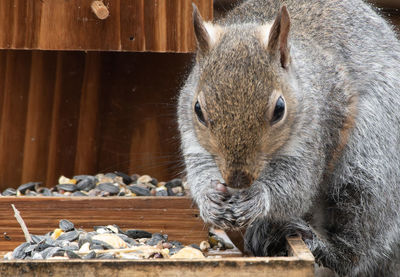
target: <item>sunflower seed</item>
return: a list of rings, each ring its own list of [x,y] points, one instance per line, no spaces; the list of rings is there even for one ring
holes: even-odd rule
[[[167,192],[168,196],[175,196],[176,195],[173,190],[173,188],[169,188],[171,187],[167,188]]]
[[[32,190],[34,190],[42,184],[41,182],[28,182],[30,183],[26,183],[21,185],[16,189],[19,191],[24,194],[27,189]]]
[[[164,236],[164,235],[157,233],[155,233],[151,236],[153,237],[149,240],[148,240],[146,244],[152,246],[154,246],[158,244],[159,242],[164,243],[166,240],[167,242],[167,237]]]
[[[183,248],[184,246],[181,242],[177,241],[169,241],[169,243],[171,243],[173,247],[179,248]]]
[[[62,250],[69,251],[75,251],[79,250],[79,246],[76,244],[77,245],[73,244],[69,244],[67,245],[62,247]]]
[[[85,197],[89,195],[87,194],[86,194],[81,191],[76,191],[71,194],[71,195],[75,197]]]
[[[115,234],[109,233],[105,233],[107,234],[99,234],[92,237],[92,242],[94,243],[98,243],[103,242],[105,247],[108,249],[112,249],[113,248],[117,249],[120,248],[124,248],[127,246],[125,242],[120,237]],[[110,245],[111,247],[111,248],[109,247]]]
[[[96,252],[94,251],[92,251],[90,252],[86,255],[81,258],[86,260],[88,259],[92,259],[96,258]]]
[[[57,239],[59,241],[66,240],[70,242],[76,240],[78,238],[79,234],[79,232],[75,230],[74,231],[66,232],[60,235]]]
[[[183,245],[182,247],[174,247],[170,249],[169,250],[169,255],[173,255],[177,253],[182,249],[183,249]]]
[[[69,192],[73,192],[77,190],[77,186],[73,184],[59,184],[55,187],[60,191],[61,190]]]
[[[137,183],[149,183],[151,182],[153,178],[148,175],[143,175],[139,177],[137,181]]]
[[[118,194],[120,190],[118,186],[116,186],[111,183],[101,183],[96,187],[102,191],[109,192],[111,194]]]
[[[26,257],[25,249],[29,246],[30,246],[30,243],[24,242],[26,243],[23,243],[14,249],[12,253],[12,258],[15,259],[22,259]]]
[[[95,178],[93,176],[89,176],[89,177],[82,179],[80,179],[76,186],[77,186],[77,189],[80,190],[87,191],[87,192],[92,189],[95,188]]]
[[[128,185],[132,183],[132,178],[128,175],[122,172],[115,171],[114,173],[118,176],[123,178],[123,180],[124,184]]]
[[[158,187],[156,190],[156,196],[168,196],[168,193],[166,189],[162,187]]]
[[[202,251],[206,251],[211,247],[209,242],[207,241],[202,241],[200,244],[200,248]]]
[[[132,246],[137,244],[137,242],[133,239],[127,236],[128,235],[121,234],[117,234],[117,236],[124,240],[124,241]]]
[[[38,190],[38,191],[41,195],[46,196],[52,196],[52,193],[50,189],[43,187],[39,189]]]
[[[136,194],[138,196],[150,196],[150,190],[146,188],[141,187],[137,185],[129,185],[131,186],[127,186],[127,187],[131,192]]]
[[[175,179],[174,179],[166,183],[165,186],[165,187],[169,188],[167,187],[174,188],[172,187],[182,186],[182,180],[177,178]]]
[[[110,253],[102,253],[104,254],[99,254],[97,257],[97,259],[115,259],[115,255]]]
[[[103,176],[113,179],[114,179],[119,175],[117,175],[114,173],[107,173]]]
[[[33,244],[29,245],[29,246],[25,248],[24,252],[28,254],[29,253],[33,251],[36,247],[36,245],[34,244]]]
[[[46,243],[46,241],[42,241],[40,242],[35,246],[34,251],[40,252],[44,250],[49,247],[51,247],[54,245]]]
[[[80,249],[85,243],[86,243],[90,244],[92,240],[91,239],[91,235],[87,233],[81,233],[78,238],[78,245]]]
[[[73,259],[82,259],[81,256],[80,256],[74,252],[69,250],[66,250],[66,255],[67,253],[68,258]]]
[[[2,192],[2,196],[14,196],[18,193],[17,192],[15,189],[12,188],[8,188],[6,189]]]
[[[151,238],[153,234],[146,231],[140,230],[128,230],[124,233],[129,237],[133,239],[146,238]]]
[[[113,247],[103,242],[97,241],[92,241],[92,242],[89,248],[91,250],[100,250],[109,249],[113,249]]]
[[[41,252],[41,254],[45,259],[56,256],[63,256],[65,252],[62,248],[58,247],[49,247]]]
[[[67,220],[63,219],[59,221],[59,228],[65,232],[66,232],[70,231],[74,229],[74,224],[71,222]]]

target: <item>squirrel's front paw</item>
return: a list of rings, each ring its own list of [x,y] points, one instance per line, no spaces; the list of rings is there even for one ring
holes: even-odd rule
[[[234,230],[239,230],[249,225],[256,219],[265,215],[266,211],[265,206],[266,208],[265,198],[261,197],[261,194],[253,190],[247,190],[229,191],[224,185],[217,181],[211,181],[207,191],[203,194],[201,199],[197,201],[200,211],[202,217],[205,222],[212,224],[219,228]]]
[[[225,188],[224,190],[224,185],[217,181],[211,181],[211,184],[207,192],[203,196],[201,200],[197,203],[199,207],[201,216],[205,222],[213,225],[219,228],[226,229],[232,228],[232,225],[235,220],[228,202],[230,196]]]
[[[315,238],[315,234],[307,223],[302,220],[295,220],[291,222],[267,222],[262,220],[258,220],[251,225],[247,230],[245,236],[245,250],[246,252],[255,256],[283,256],[287,255],[286,242],[286,237],[296,235],[300,235],[307,245],[311,247]]]

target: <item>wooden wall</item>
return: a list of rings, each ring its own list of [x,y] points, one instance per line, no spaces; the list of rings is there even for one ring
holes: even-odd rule
[[[0,0],[0,49],[29,49],[62,50],[146,51],[167,52],[192,52],[195,47],[191,16],[192,12],[191,2],[195,2],[204,18],[211,19],[213,12],[212,0],[103,0],[108,9],[110,14],[108,18],[101,20],[92,12],[91,7],[92,0]]]
[[[0,188],[15,186],[28,181],[45,181],[47,185],[54,185],[59,175],[88,174],[118,170],[130,173],[151,174],[155,177],[164,180],[174,177],[179,171],[178,139],[175,123],[175,98],[192,58],[190,54],[119,53],[105,52],[65,52],[0,50]]]

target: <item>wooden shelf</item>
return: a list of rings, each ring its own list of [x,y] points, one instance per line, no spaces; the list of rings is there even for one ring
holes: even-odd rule
[[[85,0],[57,1],[41,1],[8,0],[0,2],[0,49],[30,49],[53,50],[91,50],[114,51],[143,51],[166,52],[190,52],[194,50],[194,40],[192,22],[192,1],[184,0],[131,0],[115,1],[107,0],[103,1],[109,12],[109,16],[103,20],[98,18],[92,10],[91,5],[93,1]],[[213,10],[212,0],[194,0],[204,18],[208,20],[212,18]]]
[[[58,227],[58,219],[70,219],[77,227],[89,230],[95,225],[116,224],[123,229],[134,228],[155,232],[167,233],[170,240],[178,240],[186,244],[197,243],[208,238],[208,229],[198,217],[199,212],[192,204],[191,199],[183,197],[139,197],[126,199],[116,198],[29,197],[0,197],[0,234],[6,233],[14,241],[0,241],[0,254],[11,250],[24,241],[24,237],[14,217],[11,204],[15,204],[31,233],[36,234],[43,234]],[[168,259],[146,260],[57,260],[38,260],[0,261],[0,271],[2,276],[98,276],[100,271],[105,276],[206,276],[210,277],[226,275],[239,276],[309,277],[314,276],[314,258],[300,237],[287,238],[288,257],[243,257],[241,253],[237,248],[227,251],[216,250],[208,252],[208,256],[215,257],[189,260]],[[218,235],[229,241],[228,237],[218,230]]]
[[[0,197],[0,251],[10,251],[26,240],[11,208],[12,203],[19,210],[31,234],[41,235],[58,228],[59,220],[66,219],[74,223],[76,227],[91,231],[94,226],[103,226],[116,223],[121,229],[139,229],[151,232],[160,232],[168,234],[170,240],[178,240],[185,244],[198,243],[208,238],[208,229],[199,217],[199,212],[189,197],[136,197],[132,198],[114,197],[103,198],[99,197]],[[2,236],[5,232],[10,240],[5,240]]]

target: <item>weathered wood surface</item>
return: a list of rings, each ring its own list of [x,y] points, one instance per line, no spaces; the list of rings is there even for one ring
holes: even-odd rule
[[[128,53],[106,52],[70,52],[1,50],[0,58],[0,190],[10,187],[16,187],[25,182],[32,181],[42,181],[48,186],[55,185],[59,176],[63,175],[71,177],[75,174],[93,174],[117,170],[129,173],[149,174],[160,180],[166,181],[177,176],[181,172],[175,112],[176,108],[176,97],[193,56],[189,54]]]
[[[193,260],[188,261],[176,260],[142,261],[70,261],[66,262],[54,261],[34,261],[0,262],[0,272],[1,276],[21,276],[52,276],[56,277],[71,276],[103,276],[128,276],[143,277],[168,276],[191,277],[215,277],[224,276],[247,277],[263,276],[286,277],[309,277],[314,276],[314,264],[307,261],[303,261],[296,258],[223,258],[225,259]]]
[[[295,237],[287,237],[288,248],[289,256],[293,256],[298,257],[303,260],[312,261],[314,261],[314,258],[312,254],[303,241],[297,236]]]
[[[92,10],[91,5],[93,1],[85,0],[77,0],[65,1],[57,0],[51,1],[1,0],[0,5],[0,49],[34,49],[57,50],[98,50],[176,52],[192,52],[195,47],[192,23],[192,1],[184,0],[103,0],[110,14],[106,19],[102,20],[97,17]],[[211,19],[213,11],[212,0],[193,0],[198,6],[204,18]]]
[[[262,276],[287,277],[309,277],[314,276],[314,260],[309,252],[300,238],[291,238],[288,247],[293,256],[287,257],[260,257],[256,258],[252,257],[199,259],[189,260],[143,260],[137,261],[115,260],[99,261],[101,260],[89,261],[66,260],[62,261],[0,261],[0,272],[1,276],[37,276],[76,276],[79,271],[79,276],[136,276],[141,277],[164,276],[201,277],[206,276],[210,277],[223,276],[247,277]],[[301,256],[297,256],[299,252]]]
[[[191,199],[186,197],[142,197],[130,198],[112,197],[108,198],[64,197],[0,197],[0,251],[10,251],[25,240],[22,230],[15,218],[11,205],[12,203],[18,209],[28,228],[30,233],[41,235],[58,228],[59,219],[67,219],[73,222],[77,228],[82,228],[89,231],[93,229],[93,226],[116,224],[123,229],[140,229],[155,232],[167,233],[170,240],[178,240],[187,244],[198,243],[208,238],[208,230],[200,219],[198,210],[194,207]],[[8,236],[12,240],[5,240],[4,233]]]

